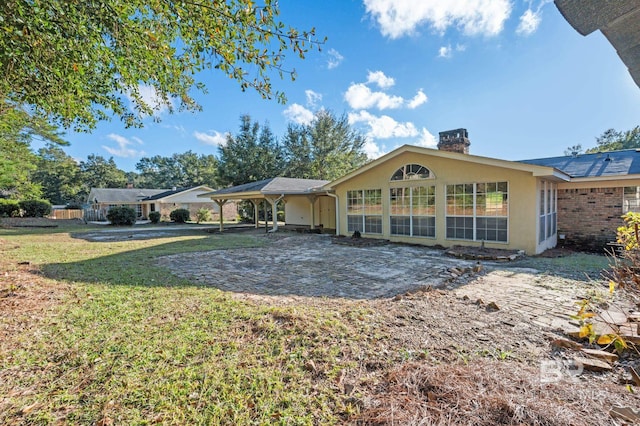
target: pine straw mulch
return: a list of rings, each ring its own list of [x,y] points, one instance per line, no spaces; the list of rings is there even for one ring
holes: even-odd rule
[[[432,365],[425,363],[406,363],[386,374],[385,379],[370,393],[365,401],[365,408],[352,422],[356,425],[468,425],[481,426],[504,425],[529,425],[552,426],[622,424],[614,422],[607,411],[602,410],[594,403],[605,401],[617,405],[635,406],[638,402],[635,397],[618,393],[612,384],[602,383],[595,386],[567,380],[551,383],[541,383],[539,370],[525,365],[485,359],[477,359],[467,365]],[[619,394],[615,401],[610,400],[611,394]]]

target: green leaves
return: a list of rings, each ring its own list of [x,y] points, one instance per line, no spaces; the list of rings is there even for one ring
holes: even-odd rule
[[[271,71],[295,77],[295,71],[284,68],[284,61],[289,51],[303,59],[310,48],[319,46],[323,41],[316,39],[314,29],[303,31],[287,27],[279,21],[277,3],[269,0],[260,8],[248,0],[231,0],[223,2],[208,0],[187,0],[179,2],[168,2],[161,0],[86,0],[78,3],[61,0],[7,0],[0,4],[0,95],[17,105],[30,105],[37,112],[49,117],[62,126],[83,131],[90,131],[98,122],[115,114],[128,126],[140,126],[144,117],[152,115],[159,108],[195,110],[200,108],[190,93],[203,87],[195,81],[194,75],[203,70],[217,69],[238,82],[242,90],[252,88],[265,98],[275,97],[281,102],[285,101],[284,93],[272,89]],[[140,85],[154,87],[158,105],[151,104],[140,92]],[[254,78],[249,78],[246,69],[251,69]]]

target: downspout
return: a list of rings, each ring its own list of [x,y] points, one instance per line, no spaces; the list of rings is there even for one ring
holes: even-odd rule
[[[335,210],[336,230],[336,235],[340,235],[340,220],[339,201],[339,197],[335,194],[327,192],[326,191],[326,195],[331,197],[335,199]]]

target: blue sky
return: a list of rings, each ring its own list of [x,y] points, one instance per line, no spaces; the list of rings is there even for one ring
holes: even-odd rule
[[[287,94],[287,105],[263,99],[252,91],[242,92],[234,81],[214,71],[200,76],[210,93],[196,95],[203,112],[159,113],[159,124],[148,118],[143,129],[126,129],[117,118],[110,122],[102,122],[90,135],[70,132],[65,136],[72,144],[64,150],[79,161],[91,153],[113,158],[121,169],[131,172],[142,157],[180,153],[190,150],[203,154],[216,154],[226,132],[237,133],[240,115],[247,114],[261,123],[268,122],[275,135],[283,136],[288,123],[308,120],[315,111],[324,108],[338,115],[347,114],[352,125],[368,136],[366,150],[372,159],[406,143],[434,148],[439,131],[468,128],[472,154],[514,160],[562,155],[567,146],[581,144],[585,149],[595,145],[595,137],[609,128],[626,130],[640,124],[640,91],[610,44],[599,31],[583,38],[566,22],[552,2],[536,0],[338,0],[306,1],[280,0],[281,21],[301,29],[315,27],[319,37],[329,37],[321,52],[311,51],[303,62],[290,53],[285,65],[296,70],[298,77],[294,82],[273,75],[273,85]]]

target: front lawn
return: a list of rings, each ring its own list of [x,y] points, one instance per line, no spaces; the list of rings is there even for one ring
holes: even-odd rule
[[[352,365],[352,359],[365,349],[366,310],[357,304],[333,312],[306,306],[274,307],[238,300],[216,289],[194,286],[169,274],[164,268],[155,265],[154,259],[161,255],[235,247],[253,247],[265,241],[253,235],[209,235],[201,233],[156,239],[115,242],[89,242],[68,232],[3,230],[1,236],[3,285],[2,314],[0,321],[0,424],[50,424],[63,421],[72,424],[340,424],[353,410],[343,392],[337,392],[340,375]],[[24,306],[37,304],[39,291],[51,293],[51,298],[42,300],[41,306]]]

